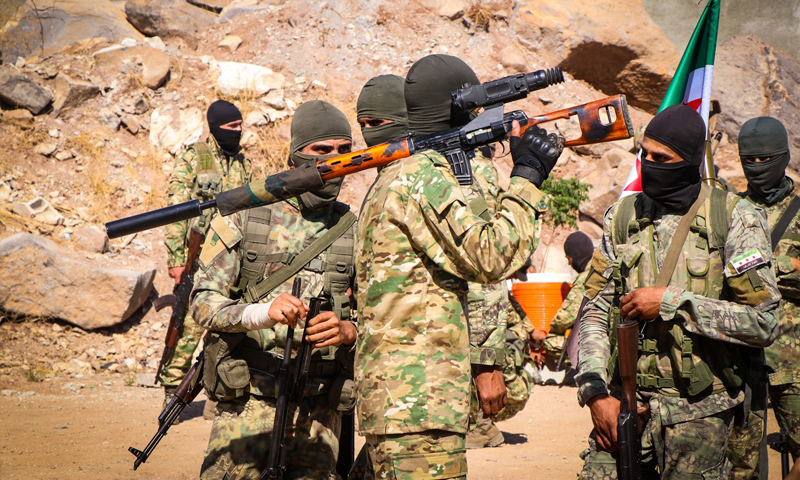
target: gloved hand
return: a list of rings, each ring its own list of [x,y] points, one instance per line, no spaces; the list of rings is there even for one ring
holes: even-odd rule
[[[548,178],[550,172],[555,165],[563,150],[565,141],[563,137],[552,133],[548,134],[545,130],[538,127],[532,126],[526,130],[522,137],[510,136],[510,148],[514,165],[511,172],[512,177],[517,176],[525,178],[538,187]]]

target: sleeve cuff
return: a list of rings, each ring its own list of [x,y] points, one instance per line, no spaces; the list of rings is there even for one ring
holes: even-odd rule
[[[590,379],[586,380],[580,384],[578,392],[578,401],[581,407],[584,407],[588,401],[595,396],[603,394],[610,394],[607,386],[604,380],[602,380],[598,374],[590,374]]]
[[[778,274],[783,275],[789,274],[793,272],[794,268],[791,261],[791,257],[783,255],[775,257],[775,261],[776,267]]]
[[[493,366],[498,365],[502,366],[502,362],[497,360],[504,357],[497,349],[480,347],[470,347],[470,363],[473,365]]]
[[[662,298],[659,314],[662,320],[673,320],[676,314],[678,308],[692,296],[692,294],[680,288],[668,286]]]
[[[168,259],[168,268],[181,267],[186,265],[186,258],[183,256],[170,256]]]
[[[539,213],[543,213],[549,209],[549,203],[546,195],[542,192],[532,183],[526,179],[519,177],[512,177],[507,194],[512,196],[526,203]]]

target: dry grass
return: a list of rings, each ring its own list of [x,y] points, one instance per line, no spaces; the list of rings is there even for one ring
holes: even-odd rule
[[[376,25],[384,25],[388,23],[392,18],[392,16],[388,10],[385,5],[380,5],[376,11]]]
[[[87,192],[91,198],[89,202],[89,214],[93,219],[103,222],[111,220],[110,210],[112,193],[117,189],[116,183],[110,182],[110,178],[105,149],[102,143],[103,135],[96,131],[82,133],[70,139],[70,146],[83,154],[86,179],[88,186]]]
[[[256,179],[262,179],[269,175],[282,171],[286,169],[290,150],[290,139],[281,133],[282,129],[279,127],[285,122],[290,122],[290,119],[280,120],[277,124],[272,124],[266,127],[262,127],[258,132],[258,140],[254,148],[251,149],[248,156],[253,160],[252,173],[251,178]]]
[[[490,23],[493,17],[491,5],[478,2],[470,6],[465,13],[466,18],[471,21],[475,29],[478,30],[488,31]]]
[[[168,200],[165,186],[168,180],[166,173],[164,173],[162,156],[157,149],[150,147],[147,151],[137,157],[136,162],[141,165],[143,171],[148,172],[149,179],[150,191],[143,196],[142,201],[142,207],[146,210],[152,210],[166,206]]]
[[[256,103],[261,97],[255,89],[251,87],[240,90],[238,94],[234,95],[228,95],[224,94],[217,89],[215,89],[216,99],[225,100],[235,104],[242,114],[245,119],[250,112],[256,109],[257,103]]]

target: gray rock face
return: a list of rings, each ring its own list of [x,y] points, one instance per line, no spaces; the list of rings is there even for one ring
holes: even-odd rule
[[[196,49],[198,40],[196,33],[212,24],[216,17],[213,13],[191,5],[183,1],[175,0],[128,0],[125,4],[125,13],[129,22],[140,32],[148,36],[158,36],[162,38],[176,37],[182,39],[191,49]]]
[[[54,113],[57,116],[68,112],[76,107],[78,107],[88,100],[95,97],[100,94],[100,88],[88,82],[75,79],[61,72],[55,79],[55,90]]]
[[[50,104],[53,100],[53,95],[47,90],[36,83],[13,66],[7,65],[0,65],[0,100],[17,107],[24,108],[28,110],[35,115],[42,113]]]
[[[95,329],[113,326],[127,319],[145,302],[152,288],[156,271],[155,267],[143,272],[127,270],[109,270],[69,258],[53,242],[41,237],[25,233],[12,236],[0,243],[0,308],[23,315],[59,318],[85,329]]]

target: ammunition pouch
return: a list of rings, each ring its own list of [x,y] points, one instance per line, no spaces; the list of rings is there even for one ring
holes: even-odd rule
[[[243,395],[249,391],[250,373],[247,364],[244,360],[232,357],[232,353],[245,338],[245,334],[237,333],[226,333],[209,331],[205,338],[205,359],[203,377],[203,381],[207,396],[212,400],[218,402],[230,401]]]
[[[334,380],[328,393],[328,403],[331,408],[336,408],[340,413],[347,414],[352,413],[355,408],[356,397],[355,390],[355,385],[353,379],[349,377],[340,375]]]

